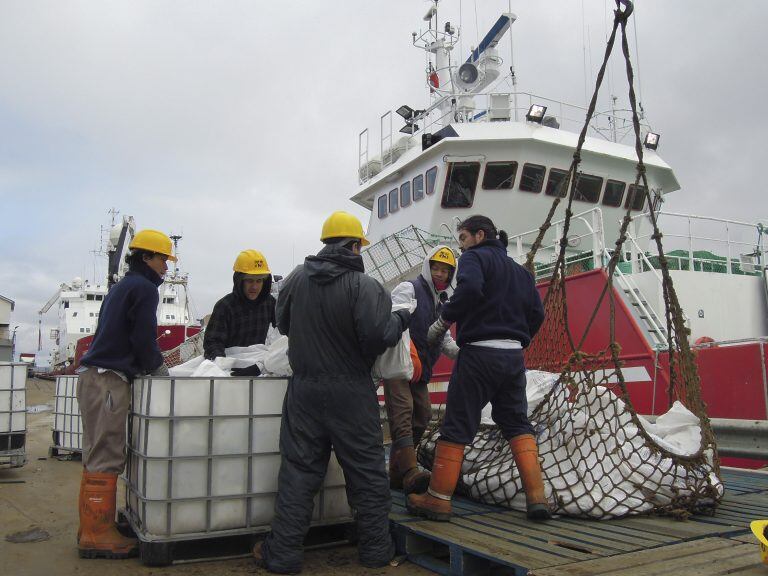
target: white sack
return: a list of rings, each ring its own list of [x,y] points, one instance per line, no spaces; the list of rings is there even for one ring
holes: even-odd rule
[[[279,376],[289,376],[293,374],[289,363],[288,354],[288,348],[289,340],[287,336],[280,335],[269,347],[269,349],[264,359],[264,371],[272,375]]]
[[[372,369],[372,376],[374,380],[387,379],[404,379],[409,381],[412,379],[414,367],[410,355],[410,343],[411,343],[409,331],[406,328],[397,344],[389,348],[377,358]],[[410,301],[403,303],[397,303],[392,305],[392,311],[407,309],[411,313],[415,311],[417,303],[414,297]]]

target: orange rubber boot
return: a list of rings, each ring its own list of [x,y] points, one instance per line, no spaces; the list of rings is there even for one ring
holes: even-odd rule
[[[79,513],[79,517],[82,518],[83,514],[83,504],[84,500],[83,496],[83,492],[85,484],[85,473],[81,477],[81,481],[79,493],[78,503]],[[79,544],[81,536],[82,530],[82,526],[79,525],[77,535],[77,543]],[[85,469],[82,470],[85,471]]]
[[[117,474],[111,473],[88,472],[84,468],[80,510],[80,540],[78,544],[79,556],[83,558],[128,558],[138,554],[138,543],[136,539],[124,537],[118,531],[115,524]]]
[[[527,517],[532,520],[549,520],[551,516],[545,495],[541,469],[538,456],[538,450],[534,436],[529,434],[515,436],[508,441],[516,464],[520,473],[523,489],[526,495]]]
[[[425,494],[410,494],[407,499],[407,508],[410,513],[419,516],[424,516],[432,520],[443,521],[449,521],[452,515],[451,498],[456,487],[461,470],[465,445],[439,440],[436,446],[434,461],[429,488]]]

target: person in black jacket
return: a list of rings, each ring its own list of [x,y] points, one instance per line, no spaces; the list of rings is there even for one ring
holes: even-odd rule
[[[98,324],[91,346],[81,361],[77,389],[77,393],[83,428],[82,462],[83,468],[80,496],[80,529],[77,537],[80,557],[125,558],[138,553],[137,540],[120,535],[115,525],[116,489],[117,477],[125,468],[126,420],[129,407],[132,379],[143,374],[168,375],[157,341],[157,308],[159,300],[158,289],[167,270],[167,260],[175,261],[169,236],[154,230],[142,230],[137,233],[129,245],[131,251],[125,259],[130,268],[125,277],[111,288],[101,307]]]
[[[507,236],[504,231],[498,232],[490,218],[478,215],[469,217],[458,225],[459,242],[464,253],[459,260],[456,289],[429,330],[427,339],[429,343],[439,343],[452,323],[457,323],[457,341],[460,349],[449,384],[445,414],[436,448],[430,484],[426,493],[408,495],[407,507],[411,512],[435,520],[448,521],[451,515],[451,498],[460,475],[465,445],[472,443],[480,423],[482,410],[489,401],[492,406],[492,418],[509,444],[520,474],[526,496],[528,518],[537,520],[548,519],[550,515],[545,496],[535,437],[527,415],[526,380],[523,352],[543,323],[544,311],[533,275],[506,254]]]
[[[275,325],[275,298],[271,295],[272,277],[266,259],[261,252],[250,249],[240,252],[233,266],[233,290],[216,303],[205,330],[204,341],[204,358],[211,360],[225,355],[225,348],[236,346],[246,347],[256,344],[264,344],[270,327]],[[258,364],[232,370],[232,376],[257,376],[261,373]]]
[[[360,247],[368,244],[358,218],[345,212],[335,212],[324,223],[321,239],[326,245],[316,256],[310,256],[286,278],[279,294],[277,308],[278,329],[289,338],[289,360],[293,373],[284,399],[280,437],[281,462],[274,518],[268,538],[254,548],[254,557],[272,572],[293,573],[300,571],[303,559],[302,545],[312,517],[315,496],[322,485],[332,448],[344,472],[350,505],[357,510],[359,562],[368,567],[382,567],[392,559],[395,550],[389,527],[390,499],[376,389],[370,373],[376,357],[398,341],[411,318],[408,310],[391,311],[390,296],[377,281],[365,275]]]

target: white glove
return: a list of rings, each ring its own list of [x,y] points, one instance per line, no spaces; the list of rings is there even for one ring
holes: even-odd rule
[[[428,328],[427,340],[427,344],[430,348],[437,345],[442,340],[452,323],[447,322],[441,318],[439,318]]]
[[[460,348],[452,338],[445,338],[444,343],[442,349],[442,353],[450,359],[455,360],[459,353]]]

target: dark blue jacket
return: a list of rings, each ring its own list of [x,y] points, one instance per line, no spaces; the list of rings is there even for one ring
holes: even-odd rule
[[[157,309],[159,300],[158,287],[164,280],[145,264],[141,263],[138,267],[131,268],[124,278],[111,288],[102,305],[94,338],[88,351],[81,361],[84,365],[121,371],[131,380],[138,375],[147,374],[160,366],[163,361],[157,340]]]
[[[442,308],[441,315],[443,319],[457,324],[457,342],[460,346],[481,340],[502,339],[518,340],[523,347],[527,346],[542,324],[544,317],[544,310],[532,275],[507,255],[505,248],[499,240],[489,240],[470,248],[459,258],[457,274],[457,286],[448,302]]]
[[[410,281],[414,288],[415,297],[417,304],[415,311],[412,315],[409,330],[410,336],[417,350],[421,364],[422,370],[419,382],[429,382],[433,367],[441,355],[442,349],[442,340],[431,348],[427,346],[427,334],[429,326],[437,319],[441,304],[435,305],[435,300],[432,294],[432,289],[421,275],[415,279]]]

